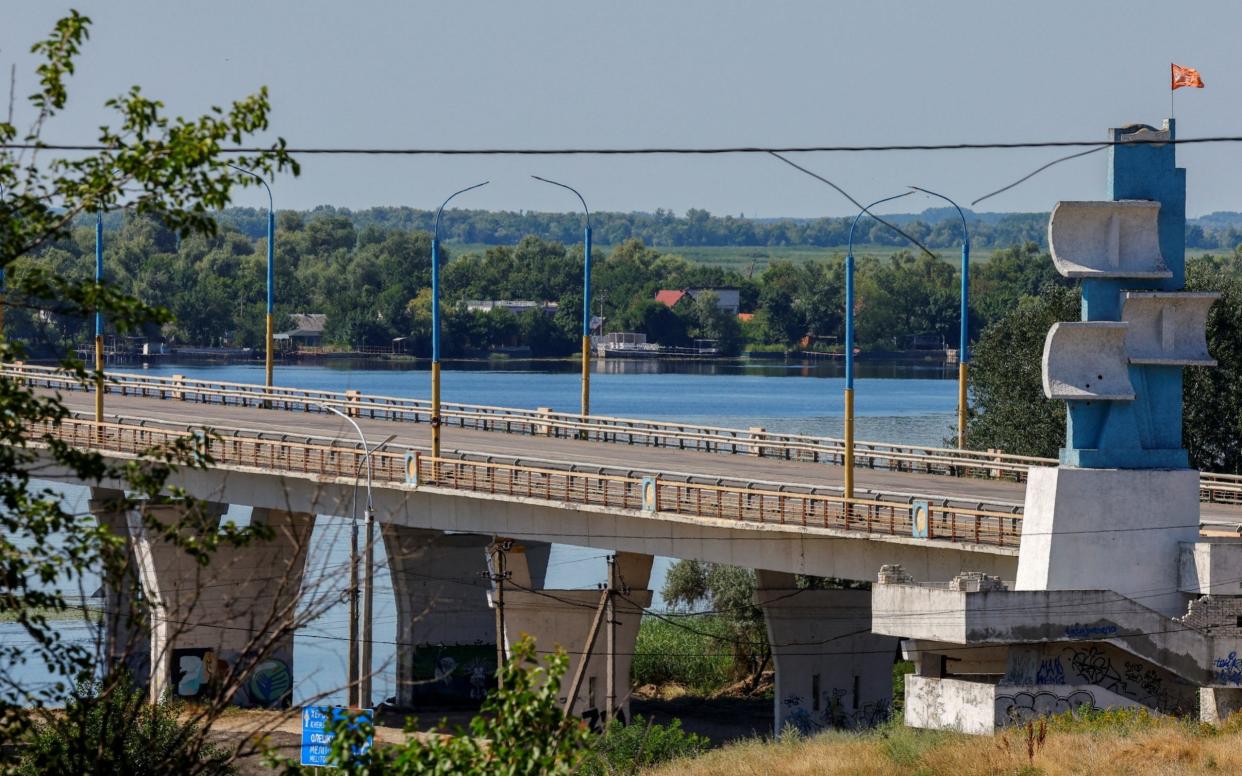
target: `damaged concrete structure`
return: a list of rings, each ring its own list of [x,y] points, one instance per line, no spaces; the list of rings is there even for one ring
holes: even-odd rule
[[[898,567],[886,567],[873,591],[873,631],[907,638],[902,647],[917,668],[906,684],[906,722],[912,726],[984,733],[1037,716],[1078,708],[1142,707],[1161,714],[1195,715],[1213,721],[1242,705],[1242,543],[1199,538],[1198,471],[1191,469],[1181,443],[1182,368],[1213,365],[1203,335],[1213,294],[1184,293],[1185,171],[1175,166],[1174,124],[1170,119],[1160,130],[1140,125],[1111,131],[1109,202],[1059,202],[1050,218],[1049,243],[1056,270],[1081,282],[1083,321],[1053,325],[1045,343],[1042,370],[1045,396],[1067,402],[1067,436],[1058,467],[1029,471],[1017,574],[1011,586],[985,574],[960,575],[948,587],[921,585]]]

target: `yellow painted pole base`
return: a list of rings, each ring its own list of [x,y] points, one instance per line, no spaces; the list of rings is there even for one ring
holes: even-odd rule
[[[102,425],[104,413],[104,391],[105,387],[104,380],[104,349],[102,336],[96,335],[95,340],[95,360],[96,382],[95,405],[95,422]]]
[[[581,379],[581,415],[585,417],[590,414],[590,354],[591,342],[589,334],[582,337],[582,345],[581,364],[582,368]],[[580,433],[580,437],[585,438],[586,434],[585,430]]]
[[[957,445],[959,449],[966,449],[966,440],[968,377],[969,365],[964,362],[959,362],[958,394],[958,430]]]
[[[274,345],[273,316],[269,312],[266,317],[265,350],[265,386],[269,391],[273,387],[274,371]],[[263,406],[270,408],[272,402],[266,401]]]
[[[434,475],[438,469],[438,461],[441,451],[441,442],[440,391],[440,362],[434,361],[431,368],[432,379],[431,414],[432,440],[432,450],[433,464],[432,468],[433,474],[433,479],[436,479]]]
[[[845,389],[844,394],[845,415],[844,424],[844,495],[847,500],[853,499],[854,491],[854,398],[852,389]],[[847,502],[846,507],[847,511],[851,508]]]

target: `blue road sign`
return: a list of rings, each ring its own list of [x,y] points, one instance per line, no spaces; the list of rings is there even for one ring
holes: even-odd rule
[[[334,736],[333,727],[340,720],[348,717],[352,710],[342,707],[318,706],[309,706],[302,709],[302,738],[300,763],[304,766],[327,766],[329,753]],[[352,712],[356,714],[354,725],[359,721],[373,722],[373,709],[365,709]],[[365,751],[373,745],[373,737],[370,737],[359,751]]]

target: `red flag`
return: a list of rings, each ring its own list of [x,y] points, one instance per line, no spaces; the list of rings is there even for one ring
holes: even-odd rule
[[[1182,87],[1204,88],[1204,84],[1200,75],[1196,69],[1175,64],[1171,64],[1171,89],[1175,90]]]

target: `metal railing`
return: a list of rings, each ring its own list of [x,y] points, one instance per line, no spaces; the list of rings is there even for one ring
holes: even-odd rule
[[[771,458],[816,463],[843,464],[845,444],[839,438],[778,433],[638,419],[466,404],[442,403],[442,423],[486,431]],[[333,406],[356,417],[418,423],[430,422],[430,402],[417,399],[366,394],[356,391],[326,391],[195,379],[177,375],[168,377],[112,372],[107,375],[106,392],[122,396],[135,396],[243,407],[266,407],[289,411],[324,412],[322,405]],[[855,443],[855,464],[862,468],[963,477],[1024,481],[1032,466],[1056,466],[1056,459],[983,451],[861,441]],[[93,390],[93,382],[83,386],[76,377],[54,367],[4,364],[0,371],[34,386],[62,390]],[[1201,473],[1201,500],[1216,503],[1242,503],[1242,475]]]
[[[871,535],[914,536],[916,498],[850,498],[803,485],[762,482],[697,482],[691,474],[649,475],[597,467],[585,471],[573,465],[544,462],[534,466],[515,459],[435,458],[410,448],[384,446],[372,453],[374,481],[453,491],[542,500],[554,504],[571,504],[709,519],[718,522],[836,529]],[[353,478],[365,463],[365,452],[360,446],[331,442],[268,437],[260,433],[236,431],[230,435],[195,434],[196,451],[215,465],[257,468],[267,472]],[[42,423],[33,429],[37,438],[52,437],[79,448],[142,456],[187,438],[188,428],[120,422],[99,424],[83,417],[71,417],[56,423]],[[926,502],[925,539],[1004,547],[1018,547],[1023,517],[1016,510],[963,505],[943,500]]]

